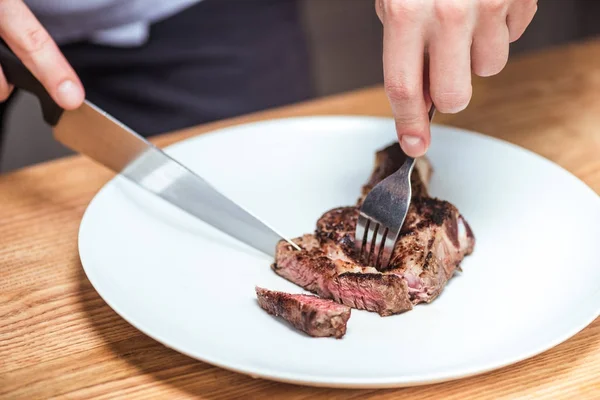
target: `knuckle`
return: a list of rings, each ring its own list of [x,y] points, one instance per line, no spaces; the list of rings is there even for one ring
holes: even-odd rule
[[[422,8],[422,2],[418,0],[383,0],[382,3],[381,9],[385,15],[393,19],[403,18],[421,10]]]
[[[468,16],[468,2],[461,0],[436,0],[434,9],[436,16],[440,21],[456,23],[463,23],[467,20]]]
[[[468,89],[464,90],[456,91],[444,91],[434,96],[434,102],[437,109],[444,113],[455,113],[463,110],[467,106],[470,101],[472,93],[471,86],[469,85]]]
[[[417,110],[411,110],[410,112],[401,114],[394,115],[398,134],[406,134],[414,136],[417,136],[422,133],[422,125],[423,121],[422,116]]]
[[[34,54],[39,52],[49,46],[52,40],[48,32],[44,28],[40,27],[36,27],[26,30],[26,31],[23,37],[22,46],[23,51],[29,54]]]
[[[392,103],[408,103],[414,101],[417,97],[421,91],[416,85],[412,85],[396,81],[386,81],[384,87],[385,85],[385,91],[389,98]]]
[[[406,136],[419,137],[422,139],[424,143],[428,144],[428,139],[425,132],[427,130],[427,126],[423,123],[420,115],[415,114],[409,118],[401,116],[395,116],[394,125],[395,123],[396,134],[400,137]]]
[[[481,0],[480,5],[481,9],[486,12],[490,13],[494,13],[494,14],[503,12],[507,6],[507,2],[504,0]]]

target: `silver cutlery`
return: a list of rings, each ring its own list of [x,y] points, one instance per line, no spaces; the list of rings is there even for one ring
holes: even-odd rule
[[[365,198],[361,206],[355,232],[355,245],[358,250],[359,259],[364,263],[377,269],[382,270],[388,267],[396,243],[407,214],[411,199],[411,176],[415,163],[415,158],[406,156],[406,160],[399,169],[376,185]],[[429,120],[431,123],[435,110],[433,104],[429,112]]]
[[[12,52],[4,42],[0,41],[0,63],[8,81],[16,87],[34,94],[40,101],[45,121],[52,126],[55,139],[69,148],[90,158],[117,173],[127,178],[144,189],[229,235],[273,257],[279,240],[285,240],[299,250],[297,245],[242,207],[218,191],[205,180],[152,144],[144,138],[87,100],[76,110],[64,110],[56,104],[41,84]]]

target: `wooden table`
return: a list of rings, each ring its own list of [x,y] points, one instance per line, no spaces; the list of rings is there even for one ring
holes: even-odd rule
[[[210,399],[287,397],[292,399],[373,398],[464,399],[472,396],[480,399],[549,398],[600,398],[600,319],[568,341],[534,358],[481,376],[435,385],[395,390],[374,390],[352,391],[302,387],[254,379],[204,364],[164,347],[129,325],[107,306],[93,289],[82,270],[77,251],[78,226],[87,204],[112,174],[81,157],[72,157],[31,167],[0,178],[0,397],[14,399],[38,399],[56,396],[74,398],[152,398],[195,397]],[[457,115],[437,115],[437,122],[478,131],[516,143],[551,159],[575,174],[600,193],[600,41],[592,41],[514,59],[499,76],[474,81],[474,97],[469,109]],[[211,124],[160,137],[155,142],[165,145],[220,127],[273,117],[325,114],[391,115],[383,90],[377,87]]]

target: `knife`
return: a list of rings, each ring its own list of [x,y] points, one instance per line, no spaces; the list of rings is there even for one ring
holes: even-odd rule
[[[299,250],[297,245],[251,213],[222,194],[202,178],[135,132],[87,100],[76,110],[64,110],[57,105],[42,85],[15,55],[5,43],[0,41],[0,64],[9,83],[36,96],[40,101],[44,119],[53,129],[55,139],[67,147],[92,159],[179,208],[231,236],[270,256],[274,256],[277,243],[283,239]]]

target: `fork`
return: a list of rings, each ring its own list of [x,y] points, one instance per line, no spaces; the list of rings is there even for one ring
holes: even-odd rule
[[[411,199],[411,176],[415,163],[415,158],[406,156],[406,160],[399,169],[376,185],[367,195],[361,206],[355,232],[355,245],[358,250],[359,259],[366,265],[372,266],[378,270],[385,270],[388,266],[396,243],[408,211]],[[435,112],[435,107],[433,104],[428,114],[430,123]]]

